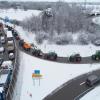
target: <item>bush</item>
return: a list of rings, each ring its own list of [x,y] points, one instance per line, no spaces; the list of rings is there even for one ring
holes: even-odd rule
[[[56,37],[54,37],[54,40],[55,44],[61,45],[65,45],[70,43],[74,40],[72,40],[72,35],[70,34],[62,34],[64,35],[59,35]]]
[[[80,34],[78,37],[78,41],[80,44],[85,45],[89,44],[90,40],[89,42],[89,38],[88,34],[84,33]]]

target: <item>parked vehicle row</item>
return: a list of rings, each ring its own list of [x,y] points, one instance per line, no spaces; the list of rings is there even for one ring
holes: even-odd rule
[[[5,98],[8,88],[9,88],[9,84],[11,80],[12,73],[13,67],[13,62],[15,58],[15,47],[12,33],[11,32],[7,30],[5,31],[2,23],[0,23],[0,53],[3,55],[0,55],[0,100],[5,100]],[[7,58],[5,61],[6,56]]]

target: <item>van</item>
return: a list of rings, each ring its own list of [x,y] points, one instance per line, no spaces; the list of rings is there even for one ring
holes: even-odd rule
[[[92,86],[100,82],[100,77],[99,77],[96,75],[91,75],[87,78],[86,83],[88,86]]]

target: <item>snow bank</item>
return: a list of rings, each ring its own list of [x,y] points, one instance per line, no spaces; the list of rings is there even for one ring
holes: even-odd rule
[[[93,90],[91,91],[79,100],[100,100],[100,86],[99,86],[97,87]]]

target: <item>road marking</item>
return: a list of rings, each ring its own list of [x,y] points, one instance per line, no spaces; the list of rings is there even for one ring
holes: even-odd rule
[[[80,85],[82,85],[86,83],[87,82],[84,82],[80,83]]]

